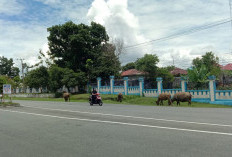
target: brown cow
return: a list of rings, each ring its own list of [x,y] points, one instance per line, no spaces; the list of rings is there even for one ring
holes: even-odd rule
[[[177,106],[179,104],[180,106],[180,102],[188,102],[188,105],[191,105],[191,101],[192,95],[190,93],[186,92],[179,92],[175,94],[172,99],[172,102],[177,101]]]
[[[123,96],[123,94],[121,93],[119,93],[117,99],[117,101],[122,102]]]
[[[66,103],[68,100],[70,103],[70,94],[65,91],[63,93],[63,97]]]
[[[168,100],[168,104],[171,105],[172,103],[171,99],[171,95],[168,93],[161,93],[160,95],[159,93],[158,100],[156,102],[157,105],[163,105],[163,100]],[[161,104],[158,103],[161,102]]]

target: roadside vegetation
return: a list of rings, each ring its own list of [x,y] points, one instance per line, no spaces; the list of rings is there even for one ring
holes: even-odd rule
[[[101,95],[102,99],[104,104],[117,104],[134,105],[153,106],[157,106],[155,102],[157,99],[158,98],[147,97],[143,97],[132,95],[127,96],[123,96],[123,100],[121,103],[117,101],[117,95]],[[232,106],[223,105],[213,104],[204,103],[192,102],[191,106],[189,106],[187,102],[181,102],[180,108],[181,107],[197,107],[222,108],[232,108]],[[13,100],[21,100],[40,101],[51,101],[64,102],[64,99],[62,98],[13,98]],[[89,94],[74,94],[76,95],[71,95],[70,102],[88,102]],[[176,103],[175,101],[171,107],[180,107],[176,105]],[[164,106],[168,106],[168,102],[166,101],[164,101]]]
[[[5,107],[10,106],[19,107],[21,105],[19,103],[7,102],[0,102],[0,107]]]

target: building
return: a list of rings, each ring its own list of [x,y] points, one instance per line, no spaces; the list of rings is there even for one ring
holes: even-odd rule
[[[176,67],[175,69],[171,71],[171,74],[177,77],[181,76],[182,75],[187,75],[187,70],[181,69]]]

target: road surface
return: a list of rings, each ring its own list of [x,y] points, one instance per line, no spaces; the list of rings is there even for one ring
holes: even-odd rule
[[[15,101],[20,103],[22,107],[12,107],[0,108],[0,156],[5,157],[77,157],[120,157],[155,157],[197,157],[201,156],[208,157],[232,157],[232,109],[228,108],[193,108],[150,106],[127,105],[115,104],[105,104],[101,107],[96,105],[90,107],[88,103],[72,102],[57,102]]]

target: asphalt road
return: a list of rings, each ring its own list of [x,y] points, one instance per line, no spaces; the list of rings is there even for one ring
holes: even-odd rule
[[[228,108],[193,108],[171,107],[149,106],[126,105],[114,104],[105,104],[101,107],[96,105],[90,107],[88,103],[67,102],[69,103],[53,102],[18,101],[22,107],[12,107],[0,108],[0,156],[3,157],[81,157],[142,157],[201,157],[232,157],[232,109]]]

